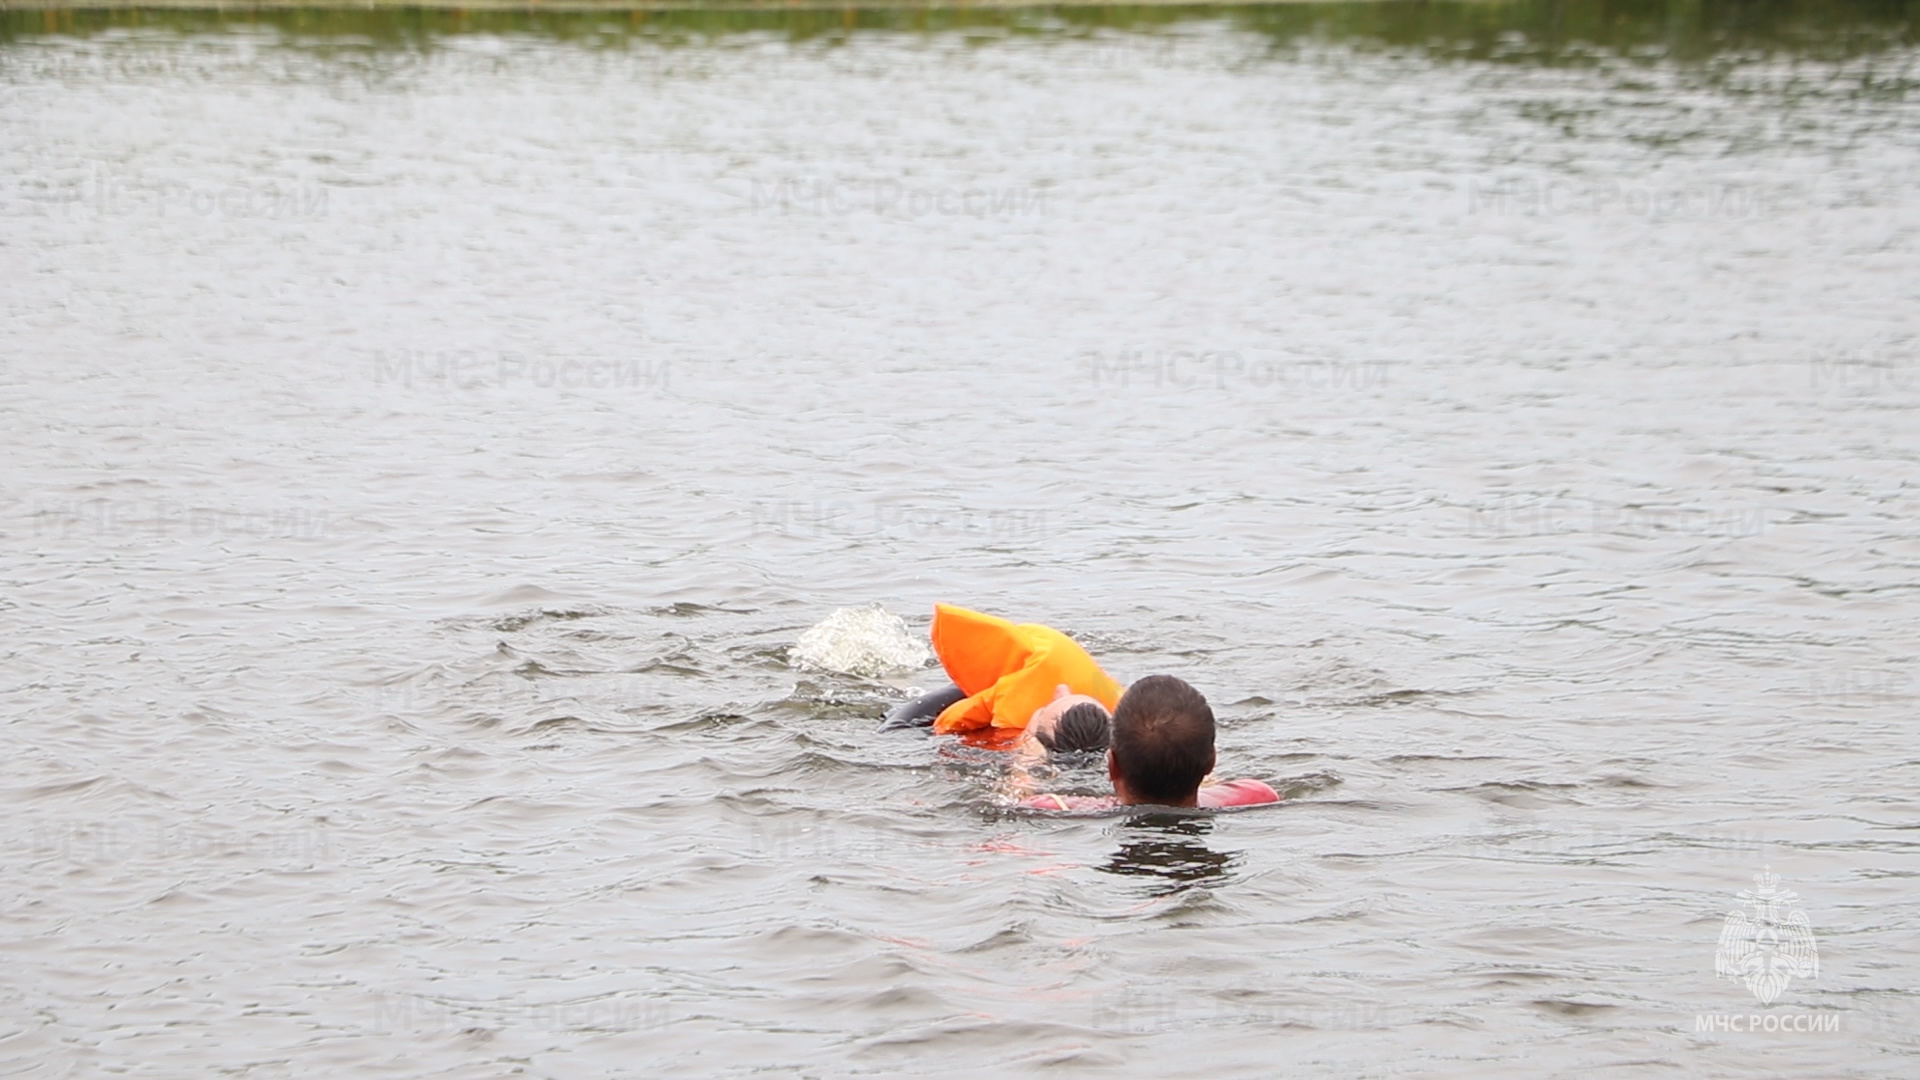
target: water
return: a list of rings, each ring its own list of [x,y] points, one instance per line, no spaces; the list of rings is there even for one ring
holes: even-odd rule
[[[637,15],[5,13],[0,48],[0,345],[6,762],[0,793],[0,1062],[11,1075],[975,1075],[1912,1075],[1916,1039],[1916,680],[1920,241],[1913,4],[1843,5],[1416,5],[1084,12]],[[788,651],[832,610],[881,603],[921,634],[936,600],[1061,626],[1124,680],[1169,671],[1200,685],[1220,713],[1222,773],[1271,778],[1290,805],[1211,818],[1060,819],[1006,812],[992,755],[873,728],[883,709],[936,671],[849,676],[795,668]],[[1769,1005],[1713,968],[1725,918],[1769,866],[1808,917],[1820,961]]]

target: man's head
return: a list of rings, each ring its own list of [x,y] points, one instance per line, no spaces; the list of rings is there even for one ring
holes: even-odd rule
[[[1110,745],[1111,725],[1109,714],[1098,702],[1080,701],[1065,709],[1051,725],[1035,728],[1035,738],[1050,752],[1081,752],[1106,750]]]
[[[1205,697],[1183,680],[1170,676],[1152,676],[1139,680],[1126,690],[1113,714],[1109,772],[1117,794],[1125,803],[1194,806],[1199,785],[1215,764],[1215,720]]]

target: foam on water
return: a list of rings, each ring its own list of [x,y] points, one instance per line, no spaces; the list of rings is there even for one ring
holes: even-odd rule
[[[872,678],[915,671],[926,666],[932,657],[928,647],[909,629],[903,619],[876,602],[861,606],[837,609],[819,623],[803,633],[790,651],[790,660],[796,668]]]

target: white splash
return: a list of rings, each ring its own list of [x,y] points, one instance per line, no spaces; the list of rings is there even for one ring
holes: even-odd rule
[[[821,622],[802,633],[790,652],[790,662],[796,667],[871,678],[925,667],[932,657],[926,643],[910,631],[904,621],[877,602],[858,607],[836,609]]]

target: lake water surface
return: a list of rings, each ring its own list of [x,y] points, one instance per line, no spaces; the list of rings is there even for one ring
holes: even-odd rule
[[[0,12],[0,731],[0,1071],[19,1076],[1543,1076],[1912,1076],[1920,1065],[1920,4],[1527,4],[953,13],[609,14]],[[1122,678],[1178,673],[1215,703],[1223,773],[1272,779],[1288,805],[1214,817],[1054,818],[1008,812],[994,755],[914,734],[875,735],[879,713],[937,671],[866,678],[795,669],[787,650],[834,609],[879,602],[922,632],[936,600],[1060,626]],[[1725,925],[1769,867],[1813,932],[1819,959],[1768,1002],[1714,968]]]

